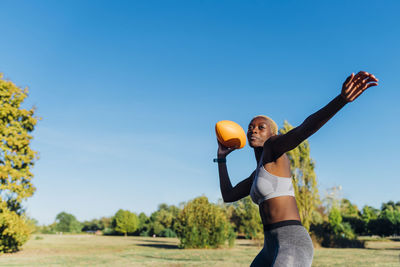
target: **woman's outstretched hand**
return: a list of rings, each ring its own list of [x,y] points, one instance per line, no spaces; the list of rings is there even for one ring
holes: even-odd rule
[[[353,72],[346,80],[343,84],[342,88],[341,95],[347,102],[351,102],[355,100],[364,91],[370,87],[379,85],[378,84],[378,79],[373,75],[369,73],[363,71],[359,71],[355,76]]]
[[[234,148],[230,148],[226,147],[223,145],[217,140],[218,142],[218,149],[217,154],[218,158],[224,158],[230,153],[234,150],[236,149]]]

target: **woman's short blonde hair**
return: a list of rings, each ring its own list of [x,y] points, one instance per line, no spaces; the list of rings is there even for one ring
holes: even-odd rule
[[[253,120],[260,117],[266,119],[268,122],[269,128],[270,126],[271,133],[277,135],[278,133],[278,127],[276,123],[272,119],[267,116],[263,115],[258,115],[254,117],[253,117],[252,121]]]

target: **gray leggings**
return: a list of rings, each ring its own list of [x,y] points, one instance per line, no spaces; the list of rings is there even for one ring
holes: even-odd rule
[[[252,262],[250,267],[273,267],[307,267],[311,266],[313,257],[313,247],[311,239],[306,229],[301,225],[288,225],[270,230],[264,231],[264,247]]]

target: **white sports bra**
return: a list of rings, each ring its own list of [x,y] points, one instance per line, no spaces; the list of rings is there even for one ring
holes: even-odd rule
[[[295,196],[291,177],[280,177],[272,174],[267,171],[264,167],[262,163],[262,156],[260,162],[256,170],[255,176],[253,182],[250,192],[250,195],[254,203],[259,205],[265,200],[276,197],[283,196]]]

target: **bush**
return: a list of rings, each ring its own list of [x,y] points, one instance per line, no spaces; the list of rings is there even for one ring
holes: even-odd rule
[[[160,236],[163,237],[177,237],[176,233],[172,230],[168,228],[163,229],[160,233]]]
[[[224,244],[226,240],[230,237],[232,246],[232,234],[230,231],[231,226],[224,212],[221,208],[214,204],[209,203],[207,197],[199,197],[189,202],[188,202],[178,216],[177,229],[177,235],[180,240],[180,247],[185,248],[215,248]]]
[[[234,227],[230,227],[228,233],[228,246],[232,248],[233,246],[234,248],[234,243],[236,239],[237,235],[233,228]]]
[[[138,234],[141,236],[147,236],[145,237],[150,236],[150,232],[148,231],[143,231]]]
[[[259,214],[258,206],[254,204],[249,196],[238,201],[231,204],[226,205],[227,216],[235,229],[235,231],[239,233],[247,239],[256,239],[259,233],[263,233],[263,228],[261,218]]]
[[[389,205],[392,202],[388,202],[383,204],[382,210],[378,217],[374,219],[370,219],[367,224],[369,233],[375,235],[385,236],[396,235],[400,234],[400,208]]]
[[[367,225],[369,233],[373,235],[385,236],[389,236],[393,234],[394,234],[395,225],[389,220],[390,219],[380,217],[380,218],[370,220]]]
[[[46,226],[47,225],[39,226],[37,232],[43,234],[56,234],[56,232],[55,227],[56,223],[53,223],[53,224]]]
[[[358,234],[359,235],[367,234],[366,224],[361,218],[350,216],[343,216],[343,222],[349,223],[352,229],[354,229],[354,233]]]
[[[330,223],[326,222],[321,223],[323,224],[311,224],[310,230],[313,241],[314,240],[320,245],[324,247],[337,248],[361,248],[365,247],[365,242],[357,239],[349,223],[344,223],[338,224],[333,227]]]
[[[102,232],[103,232],[103,235],[114,235],[114,230],[112,228],[108,227],[107,227],[105,228],[104,228]]]
[[[1,210],[0,217],[0,253],[9,252],[14,252],[18,251],[21,246],[29,239],[31,229],[27,224],[25,218],[21,216],[16,213],[5,208]]]

